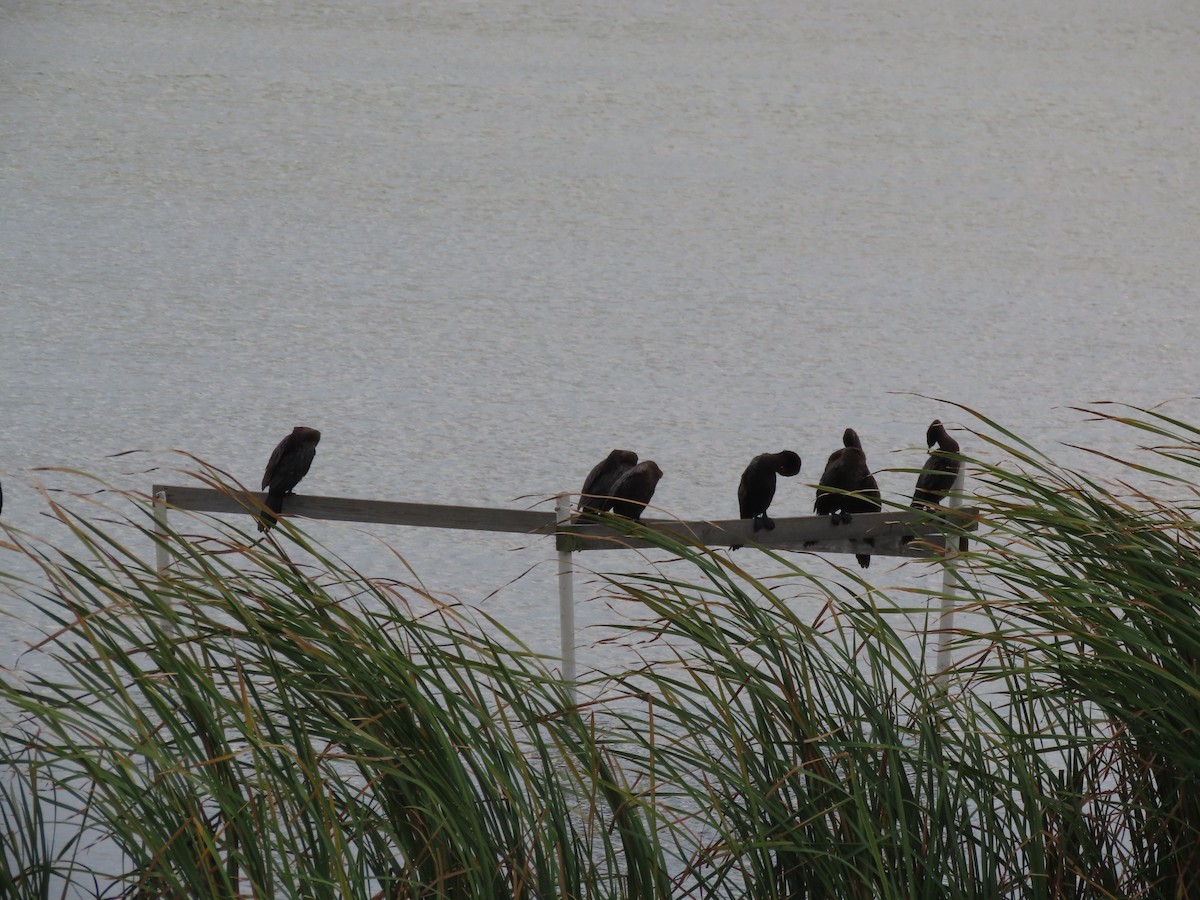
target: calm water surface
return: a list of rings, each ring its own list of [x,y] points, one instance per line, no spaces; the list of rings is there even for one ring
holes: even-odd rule
[[[321,428],[324,437],[305,490],[328,495],[519,507],[580,486],[591,465],[614,447],[631,447],[666,471],[655,501],[681,517],[732,517],[739,474],[754,453],[792,447],[805,458],[803,474],[780,487],[775,513],[805,514],[824,459],[848,424],[858,428],[875,468],[917,466],[928,420],[970,421],[936,396],[977,408],[1046,447],[1065,440],[1103,446],[1113,436],[1066,408],[1102,398],[1145,404],[1196,394],[1200,216],[1200,11],[1193,0],[944,2],[512,2],[0,0],[0,373],[3,379],[0,461],[6,523],[59,539],[26,475],[33,466],[70,466],[98,472],[127,488],[174,480],[172,448],[187,450],[254,484],[274,443],[296,423]],[[553,556],[546,542],[422,530],[374,529],[399,548],[430,587],[488,606],[536,649],[557,650]],[[397,564],[349,525],[313,525],[320,538],[369,573],[402,577]],[[587,646],[615,613],[581,586],[582,662],[604,667],[612,648]],[[0,656],[6,662],[40,625],[15,603]],[[871,573],[886,583],[920,583],[922,568],[877,561]],[[642,565],[634,558],[595,553],[580,562],[605,569]],[[912,476],[882,473],[884,491],[908,494]],[[1176,410],[1200,422],[1194,402]]]
[[[924,427],[933,416],[966,423],[966,415],[918,395],[947,398],[981,410],[1047,447],[1062,439],[1103,446],[1109,435],[1065,407],[1104,398],[1146,404],[1196,394],[1200,254],[1200,8],[1190,1],[1033,3],[718,3],[329,2],[221,3],[6,0],[0,6],[0,238],[3,400],[0,458],[8,523],[53,535],[24,474],[31,466],[78,466],[144,490],[182,448],[255,483],[274,443],[296,423],[325,434],[305,490],[320,494],[518,507],[579,486],[591,465],[613,447],[631,447],[665,470],[656,501],[680,517],[731,517],[739,472],[754,453],[792,447],[805,458],[803,475],[781,486],[776,514],[807,513],[815,479],[846,425],[858,428],[875,468],[919,465]],[[535,647],[557,647],[551,550],[500,536],[381,529],[432,587],[498,607]],[[369,572],[399,574],[349,526],[317,526],[320,537]],[[908,494],[912,477],[882,474],[884,491]],[[584,626],[608,615],[596,604],[580,614]],[[879,561],[880,578],[910,577]]]

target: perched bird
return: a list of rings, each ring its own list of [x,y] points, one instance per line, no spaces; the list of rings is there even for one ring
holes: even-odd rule
[[[606,458],[595,466],[588,475],[582,488],[579,508],[581,512],[594,511],[604,511],[610,509],[613,504],[612,496],[613,488],[619,479],[638,463],[638,455],[633,451],[614,449]]]
[[[268,531],[277,521],[276,514],[282,513],[283,497],[291,492],[310,469],[321,434],[318,430],[297,425],[275,448],[267,464],[262,481],[261,487],[268,492],[266,506],[270,512],[264,512],[259,521],[259,531]]]
[[[932,509],[940,504],[941,500],[953,489],[961,469],[962,461],[952,456],[960,451],[959,443],[949,435],[942,423],[938,420],[934,420],[927,429],[927,447],[931,448],[936,444],[938,449],[931,452],[918,478],[912,500],[911,507]]]
[[[788,449],[777,453],[765,453],[755,456],[742,474],[738,489],[739,518],[753,520],[752,530],[757,533],[760,529],[773,530],[775,526],[773,520],[766,515],[776,490],[776,475],[788,477],[797,475],[801,468],[801,460],[798,454]]]
[[[613,513],[638,521],[644,509],[654,494],[657,484],[664,474],[654,461],[645,461],[637,464],[624,473],[610,491],[615,498],[611,506]]]
[[[851,522],[852,513],[878,512],[881,508],[880,493],[877,482],[870,472],[860,440],[854,429],[846,428],[843,435],[843,447],[830,455],[823,473],[817,490],[814,509],[818,515],[830,515],[833,525]],[[870,555],[857,554],[856,558],[862,568],[869,567]],[[840,492],[855,492],[850,494]]]

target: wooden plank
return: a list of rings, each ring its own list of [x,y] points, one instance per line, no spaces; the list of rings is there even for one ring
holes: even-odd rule
[[[326,520],[528,534],[537,533],[550,534],[554,533],[555,517],[553,512],[354,499],[300,494],[287,496],[284,506],[284,515]],[[206,488],[154,485],[154,493],[165,492],[167,504],[176,508],[209,513],[254,513],[265,503],[266,493],[255,492],[239,495]]]
[[[749,543],[775,550],[827,552],[916,557],[943,554],[946,542],[934,516],[922,511],[899,510],[855,515],[851,523],[835,526],[824,516],[775,518],[776,529],[753,533],[751,520],[643,520],[643,526],[690,543],[718,547]],[[284,514],[326,520],[527,534],[556,534],[554,512],[367,500],[297,494],[288,496]],[[165,494],[166,503],[175,508],[219,514],[253,514],[265,500],[265,494],[256,491],[240,495],[207,488],[184,486],[155,485],[152,492]],[[653,547],[652,543],[599,522],[584,523],[576,519],[558,531],[558,548],[572,551]],[[953,516],[958,526],[974,529],[977,509],[942,510],[942,516]]]
[[[904,510],[855,515],[850,523],[834,526],[826,516],[775,518],[775,530],[753,533],[751,520],[687,521],[646,519],[640,523],[647,528],[684,542],[714,547],[753,544],[773,550],[849,553],[867,553],[880,556],[922,557],[944,553],[946,541],[942,530],[928,512]],[[653,547],[653,543],[603,523],[572,524],[559,531],[560,548],[574,551]],[[942,513],[952,515],[957,525],[973,531],[976,526],[977,510],[969,507]]]

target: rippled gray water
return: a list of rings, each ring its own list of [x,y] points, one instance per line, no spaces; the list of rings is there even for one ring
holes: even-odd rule
[[[934,415],[965,423],[965,415],[914,394],[948,398],[982,410],[1038,442],[1108,440],[1066,406],[1103,398],[1150,404],[1196,393],[1200,206],[1200,8],[1187,0],[1156,2],[855,3],[452,3],[334,2],[218,3],[7,0],[0,7],[0,173],[4,411],[0,449],[7,521],[51,533],[21,472],[36,465],[75,465],[145,489],[180,447],[255,483],[274,443],[298,422],[325,434],[305,490],[324,494],[507,507],[579,487],[590,466],[614,446],[634,448],[666,471],[655,501],[681,517],[733,516],[738,475],[754,453],[791,447],[805,457],[803,475],[780,488],[775,513],[807,513],[820,467],[847,424],[858,428],[875,468],[918,465],[924,427]],[[539,561],[545,564],[493,600],[535,647],[557,646],[549,547],[516,552],[513,538],[382,529],[431,585],[477,601]],[[397,574],[347,526],[320,526],[321,537],[370,572]],[[882,474],[884,492],[909,493],[909,476]],[[136,448],[152,452],[108,461],[104,455]]]
[[[848,424],[858,428],[875,468],[915,466],[929,419],[970,420],[922,394],[976,407],[1046,447],[1063,440],[1102,446],[1113,437],[1065,408],[1101,398],[1145,404],[1196,394],[1200,212],[1200,9],[1192,0],[941,3],[937,2],[512,2],[0,0],[0,376],[0,469],[8,523],[56,537],[24,473],[33,466],[66,465],[100,472],[125,488],[181,479],[151,469],[180,463],[165,450],[184,448],[255,484],[273,444],[296,423],[319,427],[325,436],[304,490],[328,495],[516,507],[580,486],[591,465],[613,447],[632,447],[666,471],[655,501],[683,518],[734,516],[738,475],[754,453],[792,447],[805,458],[803,474],[780,487],[775,514],[805,514],[824,459]],[[487,604],[538,650],[558,648],[551,548],[506,537],[379,528],[433,588]],[[313,525],[320,538],[371,574],[398,576],[397,565],[349,526]],[[614,615],[581,586],[581,627]],[[912,582],[921,572],[876,560],[876,578]],[[10,624],[3,661],[42,623]],[[582,631],[583,663],[603,666],[607,652]],[[912,477],[882,473],[884,492],[908,494]],[[583,561],[602,568],[639,564],[609,553]]]

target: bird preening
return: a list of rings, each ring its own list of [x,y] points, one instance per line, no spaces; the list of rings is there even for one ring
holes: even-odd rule
[[[262,489],[267,491],[266,508],[259,517],[258,529],[262,532],[268,531],[276,522],[278,514],[282,513],[285,496],[293,491],[310,469],[321,435],[318,430],[297,425],[275,448],[268,461],[261,484]]]
[[[833,525],[850,523],[853,513],[879,512],[882,507],[879,487],[867,464],[866,456],[856,431],[852,428],[846,428],[843,434],[843,447],[830,455],[817,489],[814,510],[818,515],[829,515]],[[862,568],[870,567],[870,555],[856,553],[856,558]]]
[[[743,472],[738,488],[739,518],[752,520],[752,531],[756,533],[760,530],[773,530],[776,523],[766,514],[774,497],[777,484],[776,476],[792,477],[798,474],[801,468],[801,457],[793,451],[785,450],[777,453],[763,453],[754,457]],[[739,544],[730,548],[738,550]]]

